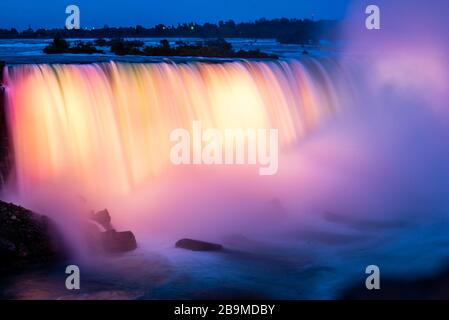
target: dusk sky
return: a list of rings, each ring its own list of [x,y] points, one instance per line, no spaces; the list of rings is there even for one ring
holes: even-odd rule
[[[307,18],[313,15],[318,19],[337,19],[343,17],[349,0],[197,0],[95,0],[56,1],[52,0],[2,0],[0,14],[0,28],[9,28],[14,27],[20,30],[25,29],[30,25],[35,29],[40,28],[63,27],[66,19],[65,9],[67,5],[74,4],[79,6],[81,13],[81,27],[101,27],[106,24],[110,26],[133,26],[138,24],[149,27],[159,23],[170,25],[182,22],[215,22],[222,20],[233,19],[237,22],[244,21],[251,21],[262,17],[269,18],[285,17],[290,18]]]

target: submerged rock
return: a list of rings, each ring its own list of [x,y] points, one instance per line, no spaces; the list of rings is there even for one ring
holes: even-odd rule
[[[223,250],[223,246],[219,244],[190,239],[182,239],[178,241],[177,241],[175,245],[177,248],[181,248],[189,250],[198,251],[219,251]]]
[[[99,224],[106,230],[112,230],[111,219],[111,217],[107,209],[103,209],[105,210],[97,211],[99,212],[93,214],[91,218],[94,221]]]
[[[134,235],[131,231],[118,232],[114,230],[109,230],[101,233],[101,241],[103,249],[107,252],[116,253],[121,252],[125,252],[134,250],[137,248],[137,244],[136,239]]]
[[[44,264],[59,261],[67,257],[66,247],[65,246],[59,232],[52,221],[47,217],[33,212],[29,210],[13,204],[0,201],[0,271],[15,270],[35,264]]]

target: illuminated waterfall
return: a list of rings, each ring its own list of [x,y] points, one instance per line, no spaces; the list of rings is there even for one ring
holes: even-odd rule
[[[296,61],[284,62],[237,62],[217,64],[205,63],[177,64],[162,63],[156,64],[137,64],[115,63],[80,65],[23,65],[10,67],[7,71],[7,109],[14,152],[14,176],[18,189],[31,190],[42,185],[56,185],[62,181],[91,194],[100,189],[106,192],[125,194],[145,184],[165,170],[169,164],[170,132],[176,128],[190,128],[193,120],[200,120],[204,127],[219,128],[278,128],[281,148],[286,148],[325,120],[335,115],[345,103],[341,94],[337,94],[336,84],[342,82],[331,78],[338,74],[331,71],[339,66],[331,61],[324,65],[312,59],[304,63]]]

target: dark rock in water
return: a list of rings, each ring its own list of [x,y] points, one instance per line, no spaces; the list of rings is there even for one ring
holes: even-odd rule
[[[111,217],[107,209],[103,209],[105,210],[98,211],[98,212],[93,214],[91,219],[101,225],[106,230],[112,230],[111,219]]]
[[[177,248],[181,248],[189,250],[198,251],[219,251],[223,249],[223,246],[219,244],[211,243],[197,240],[189,239],[182,239],[178,241],[177,241],[175,245]]]
[[[52,221],[47,217],[36,213],[16,205],[0,201],[0,270],[15,270],[35,264],[44,264],[59,261],[67,257],[66,248],[58,231]]]
[[[92,223],[86,225],[85,231],[86,231],[89,247],[95,251],[99,249],[110,253],[114,253],[131,251],[137,248],[136,240],[134,234],[130,231],[118,232],[113,228],[111,223],[112,219],[107,208],[96,213],[92,213],[91,216]],[[101,226],[105,231],[100,230]]]
[[[119,232],[113,230],[109,230],[101,233],[101,241],[104,251],[114,253],[120,252],[124,252],[131,251],[137,248],[137,244],[136,239],[134,235],[131,231]]]

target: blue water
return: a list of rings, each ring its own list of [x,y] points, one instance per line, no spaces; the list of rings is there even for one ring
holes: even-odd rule
[[[221,299],[244,298],[279,299],[337,299],[348,286],[364,286],[365,268],[372,264],[379,265],[381,277],[415,278],[434,273],[448,261],[449,225],[447,221],[419,225],[405,224],[379,226],[366,224],[362,228],[323,220],[321,226],[294,228],[268,238],[248,238],[243,235],[232,235],[221,238],[226,250],[219,252],[194,252],[176,248],[173,241],[139,237],[139,250],[122,255],[105,257],[80,265],[82,277],[82,288],[79,292],[67,291],[64,287],[64,265],[50,269],[36,270],[12,277],[7,284],[2,285],[2,295],[11,298],[34,299]]]
[[[43,49],[53,40],[50,39],[0,39],[0,60],[5,61],[12,64],[17,63],[68,63],[73,62],[80,63],[113,61],[142,62],[158,62],[167,60],[167,58],[161,57],[117,56],[109,52],[109,49],[105,47],[106,54],[62,54],[48,55],[43,53]],[[300,58],[305,48],[311,56],[315,56],[328,55],[336,50],[322,45],[321,47],[311,46],[304,47],[300,45],[280,44],[275,39],[225,39],[232,44],[234,50],[254,50],[258,49],[264,52],[278,55],[282,58]],[[145,45],[159,45],[161,38],[128,38],[132,40],[142,40]],[[169,38],[170,45],[174,47],[179,40],[190,42],[194,42],[203,39],[197,38]],[[226,59],[216,59],[210,58],[204,59],[198,58],[186,58],[190,61],[213,60],[228,60]],[[169,60],[178,61],[185,61],[185,57],[180,58],[170,57]],[[69,42],[78,40],[85,41],[92,41],[96,39],[68,39]]]

